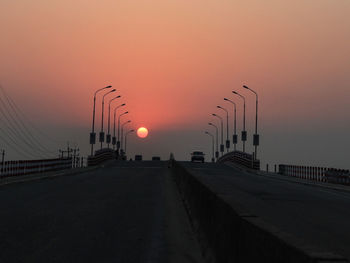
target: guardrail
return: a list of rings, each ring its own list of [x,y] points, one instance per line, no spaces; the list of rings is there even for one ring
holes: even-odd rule
[[[41,173],[51,171],[55,171],[68,169],[72,169],[72,158],[60,158],[58,159],[52,159],[32,160],[5,161],[4,164],[0,164],[0,177],[7,177],[12,176],[27,175],[37,173]]]
[[[316,181],[321,182],[335,183],[339,184],[350,185],[350,174],[349,170],[330,168],[321,167],[303,166],[291,165],[279,164],[279,174],[303,179]]]
[[[90,166],[95,166],[100,164],[108,160],[111,160],[116,159],[116,153],[114,150],[105,148],[107,149],[103,149],[96,151],[94,156],[89,156],[87,160],[87,165]]]
[[[219,158],[217,162],[219,163],[230,162],[238,164],[248,168],[251,168],[256,170],[260,170],[260,160],[254,160],[254,156],[251,154],[246,153],[239,151],[233,151],[226,154]]]

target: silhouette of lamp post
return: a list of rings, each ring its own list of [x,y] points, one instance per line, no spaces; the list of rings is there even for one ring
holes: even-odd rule
[[[121,150],[123,150],[123,137],[124,131],[123,133],[124,129],[124,126],[132,121],[130,120],[129,120],[125,122],[121,125]]]
[[[242,136],[243,148],[243,152],[245,152],[245,143],[247,139],[247,133],[245,129],[245,119],[246,113],[245,115],[246,111],[246,102],[245,97],[238,93],[239,92],[233,91],[231,92],[237,95],[241,98],[242,98],[244,102],[243,119],[243,127]]]
[[[123,113],[118,116],[118,137],[117,146],[117,150],[118,152],[121,147],[121,144],[120,139],[121,141],[120,134],[120,120],[121,116],[126,115],[124,114],[128,114],[128,111],[127,111]]]
[[[219,148],[218,144],[219,146],[218,139],[218,127],[212,123],[208,123],[208,125],[213,126],[216,130],[216,147],[215,158],[218,159],[219,155],[218,146]]]
[[[111,93],[116,91],[116,89],[112,89],[114,90],[109,91],[105,94],[103,95],[102,104],[102,112],[101,129],[100,136],[99,140],[101,144],[101,148],[102,150],[104,140],[105,138],[104,129],[103,125],[104,127],[104,100],[107,95]]]
[[[258,96],[257,92],[256,92],[248,87],[244,85],[243,84],[243,88],[247,89],[252,92],[256,95],[256,110],[255,127],[255,133],[253,137],[253,145],[255,148],[255,159],[257,159],[257,146],[259,146],[259,142],[258,127]]]
[[[226,146],[227,152],[229,152],[230,145],[229,134],[229,117],[228,110],[220,106],[218,106],[216,107],[226,112],[226,125],[227,123],[226,128],[227,128],[226,135],[227,135]]]
[[[234,108],[233,117],[234,115],[233,124],[234,124],[233,127],[234,133],[232,139],[233,139],[234,151],[236,151],[236,146],[238,141],[238,137],[236,131],[236,103],[229,99],[225,98],[224,99],[224,100],[230,102],[232,105],[233,103]]]
[[[212,114],[213,116],[219,118],[221,123],[221,143],[220,148],[221,156],[223,156],[224,149],[223,138],[223,121],[222,117],[216,114]]]
[[[118,106],[114,109],[114,122],[113,137],[112,139],[113,149],[115,149],[115,145],[117,144],[116,131],[116,111],[121,107],[125,106],[126,104],[124,103]]]
[[[109,145],[111,142],[110,126],[110,114],[111,106],[111,102],[118,98],[122,97],[120,96],[120,95],[113,98],[109,101],[108,116],[108,132],[106,138],[107,146],[109,149]]]
[[[106,87],[99,89],[94,93],[93,108],[92,126],[92,132],[90,134],[91,153],[91,157],[93,154],[93,147],[96,142],[95,124],[95,113],[96,99],[97,93],[105,89],[108,89],[112,87],[113,86],[106,86]]]
[[[215,162],[214,153],[214,135],[213,135],[207,131],[205,131],[205,134],[209,135],[211,137],[212,141],[212,162]]]
[[[133,130],[129,130],[125,135],[125,144],[124,148],[125,154],[126,156],[127,144],[127,138],[128,134],[132,133],[133,132],[135,131]]]

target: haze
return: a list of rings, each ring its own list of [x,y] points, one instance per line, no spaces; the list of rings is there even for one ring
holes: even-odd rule
[[[28,1],[2,0],[0,4],[0,84],[11,96],[35,125],[56,141],[50,145],[55,152],[68,141],[79,146],[82,155],[87,156],[89,152],[89,134],[91,127],[92,103],[94,90],[111,84],[123,98],[119,101],[127,103],[128,117],[132,122],[129,128],[147,127],[150,135],[145,139],[137,138],[135,134],[129,137],[128,153],[130,157],[142,153],[146,159],[156,155],[166,159],[172,151],[178,160],[188,160],[192,150],[203,150],[210,156],[210,141],[203,131],[213,131],[206,123],[217,120],[210,118],[211,113],[219,113],[215,105],[222,105],[232,110],[231,105],[223,101],[224,96],[233,99],[238,103],[238,131],[241,132],[242,102],[233,96],[232,90],[240,91],[247,96],[247,107],[248,153],[253,151],[251,139],[254,123],[255,97],[240,88],[245,84],[259,92],[260,106],[259,132],[261,136],[259,155],[263,163],[283,163],[315,165],[349,168],[350,96],[350,0],[282,1],[278,0],[262,1],[204,0],[102,1],[32,0]],[[23,158],[8,148],[8,159]],[[97,107],[97,132],[100,128],[100,108]]]

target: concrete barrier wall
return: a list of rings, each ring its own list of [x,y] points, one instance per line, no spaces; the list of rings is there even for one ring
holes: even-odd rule
[[[230,262],[296,262],[300,263],[307,262],[348,262],[345,258],[331,253],[316,253],[316,249],[308,247],[292,237],[281,232],[257,217],[246,212],[236,208],[224,201],[223,197],[213,192],[188,171],[178,163],[174,161],[172,165],[173,173],[174,178],[184,199],[200,240],[200,242],[205,251],[209,251],[213,257],[215,262],[223,263]]]

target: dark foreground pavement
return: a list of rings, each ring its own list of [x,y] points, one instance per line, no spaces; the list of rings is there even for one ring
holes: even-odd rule
[[[76,175],[10,185],[0,186],[0,262],[141,262],[202,262],[198,245],[195,240],[184,208],[180,199],[166,162],[127,162],[110,164],[104,168]]]
[[[282,176],[268,177],[245,172],[238,169],[221,164],[194,164],[186,162],[181,162],[192,174],[206,185],[215,193],[231,204],[257,216],[280,230],[297,238],[307,245],[318,247],[321,251],[330,251],[346,257],[350,260],[350,191],[341,191],[303,184],[306,181],[292,182],[287,180]]]

